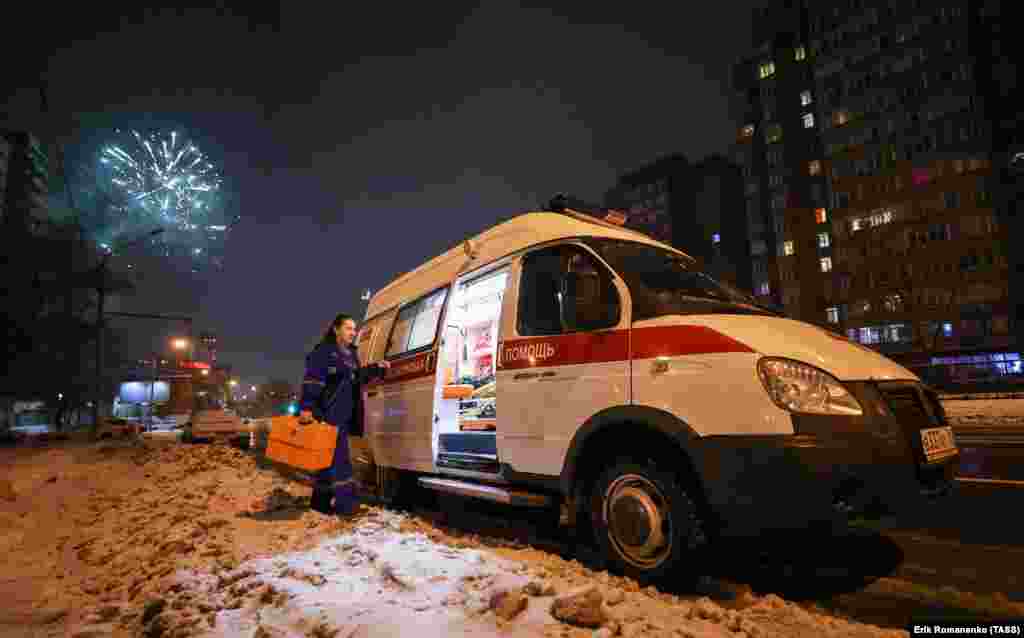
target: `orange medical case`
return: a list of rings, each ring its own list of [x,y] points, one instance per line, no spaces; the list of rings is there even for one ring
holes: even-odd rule
[[[271,430],[269,435],[266,456],[271,460],[299,469],[312,472],[323,470],[331,466],[337,441],[338,429],[326,423],[316,422],[304,425],[300,424],[297,416],[279,416],[271,418]]]

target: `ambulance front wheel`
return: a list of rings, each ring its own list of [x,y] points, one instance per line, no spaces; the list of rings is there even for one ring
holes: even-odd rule
[[[695,580],[699,575],[698,548],[705,543],[705,535],[694,488],[683,477],[647,461],[620,459],[596,480],[590,501],[591,517],[597,543],[611,569],[646,585],[661,581],[671,576],[674,582]]]

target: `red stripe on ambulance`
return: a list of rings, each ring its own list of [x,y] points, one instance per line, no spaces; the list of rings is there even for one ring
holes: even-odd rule
[[[436,369],[436,355],[432,350],[404,358],[391,361],[391,368],[387,371],[383,380],[376,380],[367,385],[372,386],[382,384],[386,385],[433,375]]]
[[[713,329],[702,326],[668,326],[633,329],[630,345],[630,330],[617,330],[602,332],[516,339],[505,341],[501,349],[500,368],[506,370],[622,361],[637,359],[719,353],[749,353],[754,351],[744,344]]]
[[[503,342],[500,348],[499,369],[509,370],[624,361],[635,359],[721,353],[748,353],[755,352],[749,346],[706,326],[683,325],[632,329],[632,344],[629,330],[616,330],[545,337],[520,338]],[[383,381],[374,382],[368,385],[390,384],[433,375],[437,366],[436,354],[432,351],[393,361]]]
[[[750,353],[755,351],[750,347],[724,334],[706,326],[684,325],[680,326],[662,326],[634,329],[632,341],[632,359],[644,359],[702,354],[729,353]]]
[[[523,338],[505,341],[501,347],[500,368],[505,370],[593,363],[602,363],[628,360],[628,330],[615,330],[605,332],[587,333],[546,337]]]

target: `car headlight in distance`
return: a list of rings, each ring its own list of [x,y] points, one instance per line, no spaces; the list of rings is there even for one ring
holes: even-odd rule
[[[761,358],[757,364],[759,376],[771,399],[780,407],[790,412],[855,416],[863,414],[861,406],[839,381],[827,373],[813,366],[789,359],[773,358]]]

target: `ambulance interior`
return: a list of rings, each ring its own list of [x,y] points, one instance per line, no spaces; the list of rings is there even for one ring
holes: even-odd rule
[[[439,467],[452,469],[497,472],[496,425],[496,392],[495,369],[500,311],[508,277],[508,270],[501,270],[458,285],[449,306],[443,331],[439,359],[438,389],[436,401],[437,458]]]

